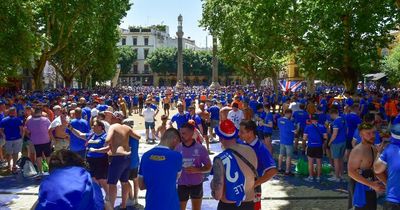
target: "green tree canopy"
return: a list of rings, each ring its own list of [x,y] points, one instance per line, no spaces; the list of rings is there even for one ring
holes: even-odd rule
[[[5,59],[0,61],[0,67],[5,66],[25,64],[25,65],[34,79],[35,89],[43,89],[42,77],[45,65],[47,61],[52,61],[52,58],[58,53],[57,58],[59,64],[63,60],[63,66],[69,66],[69,70],[79,65],[84,58],[77,55],[92,55],[92,51],[84,49],[79,49],[95,42],[94,32],[101,37],[103,41],[111,40],[114,48],[114,55],[106,55],[116,60],[111,63],[116,64],[117,60],[117,54],[115,46],[118,40],[118,35],[117,28],[122,18],[130,7],[129,0],[102,1],[100,0],[29,0],[25,1],[17,0],[6,0],[0,2],[1,23],[6,32],[0,34],[0,42],[1,46],[0,55],[3,55],[2,49],[7,49],[12,52],[5,56],[0,56]],[[7,47],[3,47],[4,40],[7,39],[11,42],[7,44]],[[76,53],[75,60],[73,57],[72,53]],[[96,44],[102,44],[99,40]],[[59,51],[66,49],[63,53]],[[105,31],[109,31],[108,36]]]
[[[211,77],[212,71],[212,52],[208,51],[196,51],[189,49],[185,49],[183,52],[183,61],[184,75],[191,75],[195,76],[210,75]],[[176,74],[177,70],[177,48],[159,48],[151,52],[147,58],[147,62],[150,66],[153,72],[158,73],[163,75],[168,74]],[[224,75],[233,74],[234,70],[233,66],[228,64],[222,59],[219,62],[219,75]]]
[[[72,31],[71,36],[65,46],[54,54],[49,60],[63,78],[68,88],[70,86],[74,77],[78,76],[84,87],[87,86],[89,76],[96,71],[94,81],[101,81],[108,80],[113,77],[118,59],[118,48],[116,45],[119,39],[119,33],[117,28],[129,5],[128,1],[122,0],[117,1],[97,1],[96,7],[92,8],[91,13],[84,21],[78,21]]]
[[[300,66],[303,71],[318,75],[321,78],[330,81],[343,82],[347,89],[352,91],[355,90],[358,78],[364,73],[375,71],[379,69],[380,59],[378,52],[378,48],[382,47],[387,47],[393,39],[390,33],[391,30],[395,29],[399,22],[399,10],[392,0],[372,1],[353,0],[325,1],[306,0],[302,1],[298,4],[300,16],[299,18],[304,24],[300,28],[303,35],[297,39],[297,44],[300,48],[297,54]]]
[[[135,50],[132,47],[128,46],[122,46],[120,47],[119,48],[119,62],[121,70],[121,72],[125,74],[129,72],[131,70],[133,63],[136,59],[137,58],[137,54]]]
[[[391,54],[384,59],[383,62],[384,70],[388,77],[390,83],[396,85],[400,82],[400,45],[397,45],[393,50],[392,48]]]
[[[355,89],[358,77],[363,73],[378,69],[379,61],[377,49],[386,46],[392,41],[391,30],[395,29],[399,22],[399,10],[395,5],[393,0],[372,1],[354,0],[341,0],[337,1],[315,0],[290,1],[284,0],[269,1],[257,0],[252,1],[242,0],[231,1],[225,0],[205,0],[203,4],[203,17],[200,24],[210,31],[213,35],[217,36],[220,42],[220,55],[239,68],[244,74],[251,75],[255,78],[264,78],[271,75],[275,82],[279,71],[283,68],[282,61],[289,57],[294,58],[300,69],[306,75],[341,82],[350,90]]]
[[[4,0],[0,2],[0,26],[1,30],[0,35],[0,79],[0,83],[10,75],[17,75],[17,71],[22,68],[28,67],[32,65],[33,58],[36,52],[33,43],[34,43],[35,35],[32,30],[34,23],[32,7],[32,2],[19,0]]]

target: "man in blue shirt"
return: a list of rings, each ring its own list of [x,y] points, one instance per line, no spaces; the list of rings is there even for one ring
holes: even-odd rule
[[[183,110],[183,104],[181,103],[177,103],[178,113],[173,116],[170,121],[170,123],[171,128],[173,124],[175,121],[177,125],[177,129],[180,129],[184,124],[188,122],[189,118],[189,113]]]
[[[273,116],[271,112],[270,111],[270,107],[267,103],[264,110],[263,106],[264,107],[261,103],[257,105],[257,109],[256,116],[258,125],[257,128],[258,138],[264,143],[271,154],[273,153],[271,140],[273,123]]]
[[[351,112],[348,114],[344,116],[348,127],[346,137],[346,148],[345,159],[347,160],[351,151],[353,147],[352,144],[354,133],[357,128],[358,125],[361,124],[361,119],[356,112],[357,112],[358,106],[353,104],[351,107]]]
[[[8,168],[9,166],[10,171],[16,172],[17,168],[16,163],[18,159],[18,154],[22,151],[23,124],[21,119],[17,117],[17,112],[15,107],[10,107],[8,111],[8,116],[2,119],[0,123],[0,136],[4,136],[5,138],[5,149],[7,156]],[[12,166],[11,165],[11,156],[13,161]]]
[[[86,104],[82,104],[82,118],[89,122],[91,121],[91,108],[85,103]]]
[[[186,111],[188,111],[189,107],[192,106],[192,100],[188,94],[185,99],[185,103]]]
[[[352,97],[349,92],[346,92],[345,95],[346,99],[345,100],[345,104],[348,106],[352,107],[354,105],[354,101]]]
[[[86,148],[85,143],[86,145],[86,141],[80,138],[73,133],[68,129],[66,133],[70,135],[70,150],[77,153],[83,158],[85,158]],[[84,119],[82,119],[82,109],[80,108],[76,108],[75,111],[75,119],[73,119],[70,123],[73,128],[83,133],[89,133],[90,129],[89,122]]]
[[[311,124],[306,126],[304,132],[303,141],[307,141],[307,149],[306,153],[308,158],[309,177],[304,180],[309,181],[313,181],[314,177],[314,160],[316,160],[317,166],[317,172],[316,181],[319,183],[322,169],[323,146],[324,141],[328,139],[327,131],[324,125],[318,124],[318,120],[319,116],[317,114],[313,114],[311,118]]]
[[[398,115],[397,116],[393,121],[392,124],[395,125],[396,124],[400,124],[400,114]]]
[[[258,103],[254,97],[255,96],[251,96],[250,99],[249,103],[249,107],[253,110],[253,113],[256,113],[258,109],[258,107],[257,107],[259,103]]]
[[[259,139],[256,134],[257,132],[257,124],[253,121],[242,121],[240,124],[239,136],[241,140],[244,140],[255,152],[257,156],[258,164],[257,171],[258,175],[258,179],[256,180],[255,187],[256,192],[255,205],[255,209],[261,209],[261,185],[269,180],[274,176],[275,176],[278,171],[276,168],[276,164],[270,152],[267,148]]]
[[[210,113],[210,122],[209,133],[213,136],[211,137],[216,138],[216,136],[214,130],[218,125],[219,123],[219,115],[220,109],[217,104],[217,100],[213,99],[213,105],[206,110]]]
[[[139,188],[142,190],[146,189],[146,210],[180,210],[180,205],[176,185],[177,180],[180,175],[183,161],[182,156],[179,152],[174,151],[175,147],[181,142],[179,131],[173,128],[169,128],[165,132],[160,141],[160,144],[154,148],[143,154],[140,165],[139,172]]]
[[[384,205],[384,210],[391,210],[400,209],[400,160],[399,162],[400,156],[400,124],[396,124],[391,129],[391,140],[390,144],[386,146],[386,147],[381,154],[374,164],[374,170],[375,174],[388,174],[383,180],[384,182],[386,179],[386,201]]]
[[[291,159],[293,155],[293,149],[294,138],[296,131],[296,129],[294,123],[290,119],[292,115],[292,110],[290,109],[286,109],[284,117],[278,118],[278,125],[280,136],[280,152],[278,162],[278,169],[281,173],[282,171],[282,164],[284,156],[286,156],[286,168],[285,175],[293,175],[291,171]]]
[[[4,137],[0,132],[0,161],[4,161],[3,150],[4,149],[2,149],[5,143],[5,141]],[[1,100],[0,101],[0,123],[5,116],[5,113],[4,113],[6,109],[5,104],[5,102]]]
[[[346,144],[346,137],[347,129],[346,122],[344,118],[339,116],[339,113],[337,109],[331,109],[330,111],[330,115],[333,120],[334,120],[332,124],[331,123],[332,134],[328,143],[328,147],[329,146],[331,151],[332,157],[334,160],[335,176],[327,179],[330,181],[339,182],[343,174],[344,170],[344,164],[343,160],[345,152]]]
[[[298,146],[299,139],[303,137],[304,130],[306,126],[307,122],[308,118],[309,120],[309,115],[305,110],[305,104],[301,103],[300,104],[299,106],[300,110],[294,112],[293,114],[294,122],[298,130],[297,135],[297,136],[295,139],[294,149],[294,153],[297,154]],[[304,140],[302,140],[303,155],[304,153],[305,155],[305,149],[306,145]]]

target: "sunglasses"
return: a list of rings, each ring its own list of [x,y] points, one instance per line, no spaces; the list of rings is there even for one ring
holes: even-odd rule
[[[359,131],[363,130],[367,130],[375,128],[374,127],[374,125],[367,123],[363,123],[358,126]]]

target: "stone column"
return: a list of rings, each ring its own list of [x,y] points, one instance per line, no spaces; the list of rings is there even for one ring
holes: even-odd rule
[[[212,82],[209,88],[212,89],[217,89],[221,86],[220,85],[218,81],[218,66],[217,49],[217,39],[214,35],[213,37],[213,46],[212,51],[213,55],[212,60]]]
[[[179,88],[183,88],[184,84],[183,71],[183,42],[182,38],[184,33],[183,34],[182,25],[183,20],[182,15],[179,15],[178,18],[178,30],[176,34],[177,34],[178,38],[178,49],[177,68],[177,82],[176,87]]]

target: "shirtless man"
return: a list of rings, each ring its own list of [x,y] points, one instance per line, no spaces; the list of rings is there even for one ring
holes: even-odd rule
[[[166,115],[162,115],[161,118],[162,124],[157,128],[155,136],[157,137],[155,138],[161,139],[161,138],[164,134],[167,128],[167,124],[168,118]]]
[[[369,209],[367,210],[377,209],[377,199],[376,192],[380,193],[384,192],[384,187],[376,178],[373,170],[373,166],[374,160],[377,154],[377,150],[374,145],[375,130],[373,124],[362,123],[358,128],[362,139],[362,143],[354,147],[350,154],[349,158],[348,167],[348,171],[350,179],[349,184],[349,208],[360,209]]]
[[[163,103],[164,115],[169,116],[169,111],[170,107],[171,99],[169,94],[166,94],[165,98],[163,99]]]
[[[68,125],[69,121],[67,117],[67,112],[63,109],[60,116],[53,120],[49,127],[48,131],[51,141],[54,146],[54,150],[57,151],[63,149],[68,149],[69,147],[69,140],[70,142],[69,136],[66,132],[66,129]]]
[[[206,110],[205,109],[205,105],[204,103],[200,103],[199,106],[200,111],[198,113],[202,121],[202,123],[203,133],[201,133],[203,136],[206,142],[206,147],[209,153],[211,153],[209,146],[210,142],[209,143],[208,129],[210,125],[210,113]]]
[[[107,152],[111,160],[109,167],[108,177],[109,193],[108,197],[112,206],[114,206],[117,194],[117,185],[118,179],[121,183],[122,187],[122,200],[120,209],[126,209],[126,205],[128,197],[130,190],[129,178],[130,166],[130,160],[131,149],[129,143],[129,136],[140,140],[140,136],[133,131],[129,126],[121,124],[124,119],[124,115],[121,111],[117,111],[113,113],[112,120],[112,124],[109,129],[107,136],[106,141],[107,146],[99,149],[92,149],[89,151],[98,152]]]
[[[238,131],[232,121],[224,119],[216,129],[216,132],[225,150],[214,158],[213,171],[213,178],[210,184],[212,192],[211,193],[213,198],[220,201],[217,208],[219,210],[227,210],[232,209],[239,210],[254,210],[254,203],[255,193],[254,189],[255,185],[255,178],[257,174],[256,168],[258,167],[258,162],[256,154],[253,149],[249,146],[237,144],[236,140],[238,135]],[[231,177],[234,173],[235,177]]]

